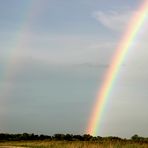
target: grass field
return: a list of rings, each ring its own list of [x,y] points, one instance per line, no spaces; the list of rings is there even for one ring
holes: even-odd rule
[[[8,142],[0,142],[0,148],[6,148],[23,147],[40,148],[148,148],[148,144],[144,143],[133,143],[125,142],[127,143],[121,142],[105,142],[101,143],[97,142],[90,142],[84,141],[86,142],[74,141],[71,142],[67,141],[18,141],[20,142],[14,141],[10,141]]]

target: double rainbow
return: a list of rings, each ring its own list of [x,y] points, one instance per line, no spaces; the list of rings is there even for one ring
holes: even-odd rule
[[[112,59],[111,64],[111,65],[106,73],[105,78],[102,85],[100,90],[99,90],[93,109],[91,116],[88,123],[87,131],[86,131],[87,133],[96,136],[99,132],[99,128],[101,123],[102,113],[103,115],[105,105],[109,98],[109,95],[113,87],[113,84],[117,76],[122,63],[127,53],[131,48],[134,40],[139,31],[141,30],[142,26],[144,23],[148,13],[148,0],[145,0],[137,12],[133,15],[131,20],[122,39],[117,48],[115,54]]]

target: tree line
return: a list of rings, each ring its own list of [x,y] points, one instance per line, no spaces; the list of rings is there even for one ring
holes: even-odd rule
[[[144,142],[148,143],[148,138],[141,137],[135,134],[136,135],[134,135],[129,139],[123,139],[119,137],[112,136],[106,137],[97,136],[95,137],[88,134],[81,135],[65,134],[55,134],[52,136],[46,135],[40,134],[42,135],[37,135],[32,133],[32,134],[25,133],[19,134],[12,134],[4,133],[0,133],[0,141],[12,141],[29,140],[49,140],[66,141],[97,141],[101,142],[106,141],[121,141],[119,142],[123,141],[123,142],[127,141],[136,142],[134,141],[139,142]]]

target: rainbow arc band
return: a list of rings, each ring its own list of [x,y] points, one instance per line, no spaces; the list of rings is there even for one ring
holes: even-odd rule
[[[101,124],[101,122],[102,114],[103,114],[106,103],[108,101],[110,92],[113,88],[113,84],[116,79],[117,76],[122,63],[127,54],[132,47],[132,45],[138,33],[141,29],[145,21],[148,14],[148,0],[145,0],[140,7],[137,12],[133,15],[131,20],[127,27],[126,31],[123,36],[116,50],[111,62],[111,65],[107,71],[105,75],[105,78],[102,85],[100,90],[99,91],[96,99],[94,104],[92,113],[89,119],[87,130],[86,132],[91,135],[96,136],[99,132]]]

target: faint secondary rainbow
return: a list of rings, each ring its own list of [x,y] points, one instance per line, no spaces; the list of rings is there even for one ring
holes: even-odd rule
[[[14,38],[14,42],[12,47],[8,47],[8,53],[5,59],[4,69],[3,69],[1,77],[0,76],[1,82],[1,87],[2,85],[0,92],[1,96],[0,101],[1,107],[2,109],[7,111],[6,105],[2,105],[7,103],[8,99],[6,96],[10,95],[12,93],[15,83],[14,83],[17,72],[20,71],[22,62],[21,56],[23,53],[23,51],[27,45],[27,40],[30,34],[29,30],[30,24],[32,21],[33,17],[39,9],[40,8],[38,3],[31,0],[29,1],[22,1],[21,5],[22,7],[22,9],[19,14],[21,21],[19,22],[20,24],[16,31],[15,29]],[[9,85],[6,84],[6,81],[9,81]],[[8,86],[5,86],[6,85]]]
[[[106,73],[105,78],[101,87],[101,88],[98,93],[96,100],[94,104],[92,113],[88,123],[87,131],[86,131],[87,133],[95,136],[97,135],[99,131],[98,131],[101,125],[101,120],[107,100],[109,99],[109,95],[113,87],[113,84],[117,76],[122,63],[127,53],[132,46],[133,42],[136,37],[137,33],[141,30],[142,26],[144,23],[148,13],[148,0],[145,0],[142,4],[137,12],[133,15],[131,20],[121,41],[118,46],[112,59],[111,64],[109,68]]]
[[[14,38],[14,42],[12,47],[9,47],[9,49],[7,57],[5,61],[5,69],[3,71],[3,75],[2,79],[5,80],[11,77],[12,77],[13,73],[16,73],[16,68],[13,68],[19,65],[20,64],[18,60],[17,55],[19,55],[21,53],[22,49],[25,45],[26,40],[28,35],[27,28],[28,30],[29,15],[30,17],[31,10],[33,3],[32,1],[29,2],[23,3],[24,5],[22,12],[20,12],[21,17],[22,21],[21,20],[20,25],[15,32],[13,38]]]

